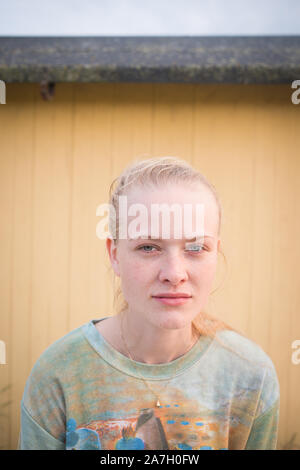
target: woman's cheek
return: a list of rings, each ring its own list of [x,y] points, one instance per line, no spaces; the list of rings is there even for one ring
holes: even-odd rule
[[[143,267],[140,263],[131,263],[125,267],[123,272],[121,276],[122,291],[125,299],[129,304],[136,299],[142,296],[142,298],[145,294],[144,285],[146,288],[147,280],[147,274],[149,277],[149,269],[146,270],[145,264]]]
[[[131,261],[122,266],[122,277],[126,278],[129,282],[141,283],[147,278],[145,277],[147,272],[149,273],[149,267],[145,266],[147,265],[141,261]]]
[[[200,286],[202,286],[203,290],[208,289],[210,288],[215,276],[216,270],[216,266],[214,262],[207,262],[202,265],[195,274],[196,277]]]

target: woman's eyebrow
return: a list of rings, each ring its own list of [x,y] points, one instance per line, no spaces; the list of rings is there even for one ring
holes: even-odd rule
[[[129,241],[135,241],[139,239],[145,239],[145,240],[149,239],[159,241],[167,240],[154,237],[151,237],[151,235],[142,235],[134,238],[129,238]],[[195,237],[191,239],[184,239],[184,241],[189,242],[193,242],[198,240],[202,238],[210,238],[214,239],[215,237],[209,235],[205,235],[203,236]]]

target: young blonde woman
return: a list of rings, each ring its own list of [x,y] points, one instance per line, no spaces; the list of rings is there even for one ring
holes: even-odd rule
[[[215,188],[197,171],[183,160],[171,157],[165,157],[133,162],[113,183],[110,189],[110,234],[106,241],[107,252],[115,276],[120,279],[123,305],[116,314],[93,320],[70,332],[47,348],[35,364],[26,383],[21,405],[21,429],[19,439],[19,449],[62,449],[135,450],[150,449],[209,450],[276,449],[279,413],[279,383],[272,360],[257,344],[221,321],[204,312],[211,292],[220,252],[221,207]],[[192,208],[192,221],[198,220],[196,213],[197,204],[204,208],[201,237],[176,237],[175,224],[170,224],[169,237],[162,236],[162,225],[158,225],[158,236],[153,236],[151,210],[156,204],[171,208],[174,203],[183,209],[188,206]],[[129,213],[124,236],[120,237],[120,196],[126,197],[128,209],[137,203],[148,212],[141,231],[127,230],[134,217],[134,211]]]

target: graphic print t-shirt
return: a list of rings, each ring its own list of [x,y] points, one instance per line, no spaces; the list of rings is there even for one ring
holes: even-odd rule
[[[214,339],[203,335],[187,353],[168,363],[150,364],[133,361],[116,350],[100,333],[94,324],[103,319],[92,320],[70,332],[49,346],[36,361],[27,380],[21,402],[21,424],[18,446],[19,450],[33,449],[100,450],[205,450],[276,449],[279,414],[279,383],[273,362],[260,346],[236,332],[229,330],[219,331]],[[160,406],[156,407],[156,397],[140,377],[146,380],[159,398]]]

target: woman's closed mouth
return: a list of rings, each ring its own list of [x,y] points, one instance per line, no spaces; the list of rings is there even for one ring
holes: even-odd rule
[[[169,305],[180,305],[185,303],[192,297],[190,294],[184,293],[178,293],[174,294],[168,293],[159,293],[153,297],[164,304]]]

